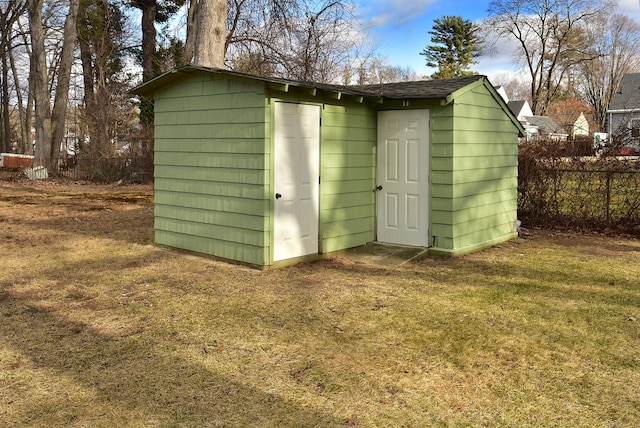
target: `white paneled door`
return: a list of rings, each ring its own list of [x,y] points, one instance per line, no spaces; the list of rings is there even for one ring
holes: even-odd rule
[[[274,261],[282,260],[317,253],[318,249],[319,197],[319,151],[320,129],[320,106],[275,102],[274,153],[274,165],[275,169],[274,180]]]
[[[428,211],[429,139],[429,110],[400,110],[398,111],[381,111],[378,115],[378,155],[377,178],[378,182],[377,207],[377,239],[381,242],[418,246],[428,246]]]

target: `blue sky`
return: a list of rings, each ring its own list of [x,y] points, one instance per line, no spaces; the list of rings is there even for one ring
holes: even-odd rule
[[[447,15],[456,15],[475,22],[486,18],[490,0],[355,0],[358,5],[356,13],[362,22],[366,24],[369,34],[374,40],[381,55],[387,57],[391,65],[411,68],[420,76],[429,75],[434,71],[426,67],[424,57],[419,54],[430,42],[428,31],[432,28],[434,19]],[[512,63],[512,49],[506,43],[502,46],[498,46],[496,55],[479,58],[479,64],[472,66],[473,70],[490,77],[518,71],[518,67]],[[635,19],[640,23],[640,0],[619,0],[619,11]]]

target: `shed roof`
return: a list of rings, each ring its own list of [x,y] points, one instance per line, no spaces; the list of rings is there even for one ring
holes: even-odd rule
[[[138,95],[150,95],[157,89],[176,79],[179,74],[190,74],[198,71],[252,79],[269,83],[292,86],[313,88],[350,95],[354,95],[374,98],[403,99],[444,99],[453,95],[458,91],[475,82],[482,83],[487,77],[480,75],[475,75],[461,78],[429,80],[380,84],[376,85],[340,85],[296,80],[255,75],[227,70],[189,65],[174,69],[136,87],[131,92]]]
[[[640,109],[640,73],[631,73],[623,75],[618,91],[612,99],[609,105],[609,111],[624,110],[635,110]]]
[[[474,75],[472,76],[449,79],[439,79],[392,83],[373,85],[350,86],[350,88],[362,91],[366,93],[392,99],[441,99],[449,97],[472,83],[481,81],[487,77],[480,75]]]
[[[197,72],[219,74],[231,77],[251,79],[264,82],[274,89],[288,92],[290,87],[306,88],[315,93],[316,90],[337,94],[338,100],[344,95],[358,97],[362,103],[365,99],[380,102],[384,99],[403,100],[441,100],[441,104],[447,104],[453,101],[456,97],[469,90],[484,85],[493,93],[494,97],[519,131],[524,136],[524,128],[510,110],[504,100],[489,82],[486,76],[478,75],[449,79],[439,79],[369,85],[340,85],[302,81],[273,77],[255,75],[233,71],[192,65],[187,65],[170,71],[161,75],[134,88],[131,93],[136,95],[151,96],[158,89],[170,83],[183,76]]]

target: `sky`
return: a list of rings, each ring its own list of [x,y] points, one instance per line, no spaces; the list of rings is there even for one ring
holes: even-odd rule
[[[430,42],[428,31],[432,29],[435,19],[447,15],[459,16],[470,21],[479,22],[487,16],[490,0],[355,0],[357,4],[356,14],[362,23],[364,23],[380,54],[389,59],[389,65],[412,68],[420,78],[429,75],[436,71],[425,66],[425,57],[419,54]],[[498,46],[494,55],[479,57],[479,63],[473,66],[472,70],[488,76],[490,80],[499,76],[516,74],[521,69],[513,62],[513,49],[505,42]],[[618,11],[640,22],[640,0],[619,0]]]

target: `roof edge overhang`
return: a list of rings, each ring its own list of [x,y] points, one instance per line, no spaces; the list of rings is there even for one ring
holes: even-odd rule
[[[366,99],[376,103],[381,103],[384,97],[367,93],[352,89],[347,86],[314,83],[262,76],[228,70],[192,65],[185,65],[166,72],[159,76],[148,81],[144,82],[130,90],[129,93],[147,97],[152,97],[154,92],[174,80],[176,76],[200,72],[210,74],[217,74],[244,79],[249,79],[263,82],[268,88],[268,89],[285,93],[290,92],[292,88],[297,88],[302,90],[313,96],[324,94],[333,99],[340,100],[347,96],[352,98],[359,103],[364,103]]]
[[[166,72],[161,75],[140,84],[129,91],[130,94],[152,98],[154,93],[160,88],[174,81],[177,77],[197,73],[218,74],[237,78],[254,80],[264,82],[268,89],[286,93],[295,88],[305,91],[312,96],[324,95],[337,100],[342,100],[346,95],[360,104],[366,101],[381,105],[385,99],[400,99],[386,96],[382,93],[374,93],[370,91],[360,90],[347,86],[298,81],[257,75],[216,68],[212,68],[194,65],[185,65]],[[443,97],[430,98],[440,101],[441,105],[450,104],[465,93],[481,86],[485,86],[493,98],[496,100],[518,130],[519,137],[526,135],[524,128],[511,111],[504,100],[495,89],[486,76],[479,76],[479,78],[454,91]]]

